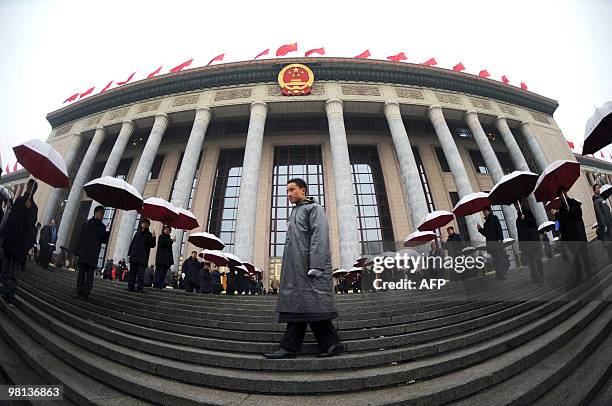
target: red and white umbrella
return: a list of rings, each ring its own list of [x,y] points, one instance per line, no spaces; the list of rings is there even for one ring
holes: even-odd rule
[[[458,201],[453,210],[454,216],[465,216],[481,212],[483,208],[491,205],[491,202],[487,193],[483,192],[474,192],[466,195]]]
[[[537,201],[542,202],[553,200],[553,199],[558,196],[557,190],[561,187],[569,190],[580,176],[580,165],[578,162],[569,160],[557,160],[546,167],[538,179],[535,188],[534,194]]]
[[[237,266],[233,266],[233,269],[239,270],[245,272],[245,273],[249,273],[249,271],[247,267],[243,265],[239,265]]]
[[[211,262],[218,266],[227,266],[229,262],[224,253],[218,250],[208,250],[206,249],[200,252],[199,257],[206,261]]]
[[[528,196],[532,193],[539,176],[534,173],[526,171],[515,171],[502,177],[489,193],[488,196],[492,204],[503,205],[509,205]]]
[[[66,188],[70,187],[68,174],[65,162],[59,153],[50,145],[38,139],[33,139],[12,148],[18,162],[34,177],[53,187],[60,188]]]
[[[362,267],[352,267],[352,269],[348,272],[353,273],[353,272],[357,273],[364,271]]]
[[[212,250],[221,250],[226,246],[219,238],[212,234],[205,232],[197,232],[189,235],[188,241],[196,246],[200,248]],[[224,256],[228,257],[227,252]]]
[[[548,210],[555,209],[559,209],[561,204],[559,197],[556,198],[546,203],[545,208]]]
[[[231,253],[225,253],[225,255],[229,262],[229,266],[239,266],[243,264],[243,262],[240,258],[235,255]]]
[[[437,238],[437,236],[434,232],[430,231],[415,231],[409,235],[404,242],[404,247],[413,247],[425,244],[426,243]]]
[[[596,223],[598,222],[594,223],[593,222],[592,229],[596,229],[598,227],[598,223]]]
[[[243,261],[242,265],[250,272],[255,272],[256,267],[252,263],[244,261]]]
[[[594,113],[587,121],[585,129],[585,137],[582,151],[582,155],[593,154],[612,142],[612,101],[608,101],[598,108],[596,108]]]
[[[600,196],[605,199],[609,198],[612,194],[612,186],[607,184],[605,185],[603,185],[600,190]]]
[[[552,231],[556,226],[554,221],[546,221],[538,226],[538,229],[539,233],[543,233],[545,232]]]
[[[503,246],[506,247],[513,244],[515,240],[512,238],[505,238],[503,241]]]
[[[135,210],[141,208],[143,204],[143,199],[139,192],[131,185],[125,181],[115,177],[106,176],[92,180],[83,186],[87,196],[105,206],[123,210]]]
[[[175,208],[179,211],[179,216],[177,220],[172,222],[166,223],[175,228],[185,230],[191,230],[199,227],[198,221],[194,214],[188,210],[181,208]]]
[[[445,210],[437,210],[427,214],[425,217],[417,227],[418,231],[432,231],[444,226],[453,220],[454,217],[452,213]]]
[[[353,265],[353,267],[364,267],[373,264],[373,258],[375,258],[371,255],[364,255],[357,259]]]
[[[332,276],[335,276],[333,277],[344,275],[349,273],[350,272],[345,269],[340,268],[332,272]]]
[[[164,224],[168,224],[176,221],[179,217],[179,211],[175,206],[163,199],[155,197],[150,197],[152,198],[145,199],[142,206],[138,211],[142,216],[150,219],[151,220],[162,222]]]

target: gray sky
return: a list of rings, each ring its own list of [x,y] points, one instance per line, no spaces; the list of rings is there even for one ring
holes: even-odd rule
[[[297,41],[300,55],[306,50],[324,46],[328,56],[353,56],[368,48],[378,60],[403,50],[411,62],[420,63],[434,56],[439,66],[450,68],[461,60],[471,74],[486,68],[497,81],[505,73],[514,85],[524,80],[531,90],[560,102],[555,118],[567,139],[575,142],[578,151],[583,138],[585,123],[595,107],[612,99],[612,0],[568,1],[414,1],[309,1],[305,2],[253,1],[126,1],[0,0],[0,38],[2,57],[0,67],[0,115],[2,126],[0,150],[4,167],[15,162],[11,147],[31,138],[46,139],[51,129],[45,118],[46,114],[61,107],[66,97],[95,85],[97,94],[110,80],[120,81],[136,70],[135,80],[141,79],[163,63],[162,73],[193,56],[192,67],[203,66],[213,57],[225,51],[227,62],[251,59],[262,50]],[[612,148],[604,150],[609,161]]]

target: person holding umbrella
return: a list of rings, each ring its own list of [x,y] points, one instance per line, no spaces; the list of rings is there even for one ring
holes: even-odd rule
[[[154,287],[160,289],[164,288],[164,285],[168,269],[174,264],[172,245],[176,240],[176,237],[169,237],[172,230],[169,225],[165,225],[162,234],[158,237],[155,267]]]
[[[593,203],[597,221],[597,233],[598,239],[602,240],[603,244],[607,251],[609,259],[612,261],[612,216],[610,212],[610,208],[603,197],[600,195],[601,187],[598,183],[593,186]]]
[[[528,265],[530,270],[531,280],[534,283],[542,283],[544,278],[543,272],[542,251],[537,224],[536,220],[528,204],[524,201],[514,203],[517,213],[516,225],[519,242],[519,246],[522,256],[522,263]]]
[[[136,232],[129,247],[128,253],[130,264],[130,269],[128,275],[128,291],[135,292],[135,284],[137,293],[142,293],[144,290],[144,275],[145,269],[148,265],[150,253],[150,249],[156,247],[155,232],[151,233],[149,230],[150,224],[150,220],[146,218],[141,218],[139,228]]]
[[[561,198],[561,204],[557,214],[557,218],[559,222],[559,231],[561,235],[560,239],[574,258],[574,265],[578,283],[583,281],[583,270],[586,274],[588,280],[591,276],[591,264],[588,249],[586,233],[581,208],[581,202],[567,196],[567,190],[563,187],[559,187],[558,194]]]
[[[38,208],[34,200],[34,196],[38,188],[38,184],[34,179],[30,179],[27,183],[25,193],[16,199],[9,214],[1,236],[3,241],[2,246],[4,252],[4,256],[2,264],[2,300],[10,306],[14,306],[14,298],[17,288],[17,283],[16,274],[18,270],[24,267],[28,250],[31,248],[38,212]]]
[[[280,347],[276,351],[264,354],[265,358],[276,359],[295,358],[300,350],[308,324],[309,325],[322,351],[320,357],[331,357],[346,351],[331,321],[337,317],[332,282],[331,256],[329,242],[329,229],[325,210],[311,199],[306,197],[307,185],[303,179],[295,178],[287,181],[287,193],[289,201],[294,205],[289,217],[287,227],[287,234],[283,256],[281,272],[281,283],[277,306],[279,314],[279,322],[288,324],[286,331],[280,342]]]
[[[490,205],[483,208],[482,212],[485,218],[484,226],[477,224],[478,232],[486,237],[487,250],[491,255],[493,262],[497,279],[507,279],[507,272],[510,264],[502,243],[503,239],[503,232],[498,217],[494,215]]]
[[[94,272],[97,266],[101,245],[108,243],[110,232],[106,230],[106,227],[102,221],[105,210],[104,206],[98,205],[94,210],[94,216],[90,219],[82,226],[77,248],[74,253],[78,258],[78,271],[75,294],[73,298],[87,301],[93,285]]]

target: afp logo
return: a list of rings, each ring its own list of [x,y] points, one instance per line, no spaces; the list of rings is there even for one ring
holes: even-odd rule
[[[278,82],[281,88],[281,93],[286,96],[292,96],[307,95],[311,93],[312,85],[314,81],[314,75],[311,69],[302,64],[291,64],[284,67],[279,73],[278,78]]]

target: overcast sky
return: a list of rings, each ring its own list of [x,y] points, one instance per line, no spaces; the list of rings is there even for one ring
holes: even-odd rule
[[[579,151],[586,121],[596,107],[612,99],[612,0],[566,1],[391,1],[235,1],[123,1],[0,0],[0,39],[2,55],[0,69],[1,154],[4,167],[15,162],[11,147],[30,138],[46,139],[52,129],[45,118],[47,113],[62,107],[62,102],[73,93],[96,86],[95,94],[111,80],[120,81],[136,70],[135,80],[141,79],[163,63],[162,73],[187,59],[194,58],[193,67],[205,65],[212,57],[224,52],[227,62],[251,59],[264,48],[274,49],[285,43],[298,42],[300,57],[305,50],[324,46],[328,56],[354,56],[368,48],[377,59],[403,51],[410,62],[421,63],[434,56],[441,67],[451,67],[461,60],[471,74],[486,68],[497,81],[504,73],[516,86],[523,80],[532,91],[559,101],[560,105],[554,116],[566,138],[575,142]],[[608,161],[612,149],[606,148]]]

